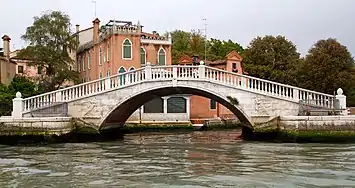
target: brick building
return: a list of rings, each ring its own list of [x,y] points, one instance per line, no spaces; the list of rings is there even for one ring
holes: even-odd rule
[[[2,37],[3,43],[3,48],[0,48],[1,49],[0,54],[0,83],[3,84],[7,85],[11,83],[12,80],[16,73],[16,62],[12,61],[10,57],[10,42],[11,38],[9,36],[5,35]]]
[[[222,105],[213,100],[204,97],[198,96],[190,96],[190,119],[192,122],[196,122],[200,120],[215,118],[233,118],[235,117],[232,112],[231,112]],[[244,73],[241,64],[242,58],[236,51],[232,51],[227,55],[225,59],[221,60],[213,61],[214,62],[209,61],[205,62],[207,66],[211,66],[220,69],[228,71],[242,74]],[[178,60],[180,65],[192,65],[197,64],[200,60],[198,56],[188,57],[190,56],[184,56]]]

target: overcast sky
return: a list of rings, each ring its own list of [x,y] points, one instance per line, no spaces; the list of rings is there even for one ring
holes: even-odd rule
[[[204,28],[204,22],[200,19],[207,18],[208,28],[208,38],[231,39],[238,42],[245,48],[254,37],[268,35],[283,35],[296,44],[300,53],[305,54],[308,50],[317,40],[331,37],[336,38],[355,55],[355,0],[217,0],[151,0],[147,1],[141,0],[96,0],[97,17],[104,23],[111,19],[132,21],[136,23],[139,19],[146,32],[155,30],[161,33],[178,29],[187,30]],[[38,15],[47,10],[59,10],[65,12],[71,17],[73,28],[79,23],[82,28],[91,27],[94,16],[94,3],[90,0],[13,0],[4,2],[0,1],[2,5],[0,35],[7,34],[12,38],[12,47],[21,48],[25,44],[20,37],[24,33],[27,26],[31,25],[34,16]]]

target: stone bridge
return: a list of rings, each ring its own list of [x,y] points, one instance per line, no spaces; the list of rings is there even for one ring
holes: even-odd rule
[[[134,111],[153,98],[177,94],[191,94],[206,97],[214,100],[225,106],[236,115],[243,125],[253,128],[253,122],[252,117],[268,116],[269,117],[298,115],[300,107],[300,101],[307,101],[310,106],[322,109],[330,109],[334,107],[335,101],[344,101],[341,97],[337,100],[335,96],[316,92],[248,76],[230,72],[206,66],[202,64],[197,66],[152,66],[148,63],[145,67],[136,70],[107,77],[51,92],[28,98],[22,99],[20,93],[14,100],[14,104],[12,116],[14,118],[30,117],[34,113],[40,111],[58,108],[62,104],[66,105],[68,116],[77,118],[93,126],[100,130],[122,126]],[[232,99],[235,103],[230,103]]]

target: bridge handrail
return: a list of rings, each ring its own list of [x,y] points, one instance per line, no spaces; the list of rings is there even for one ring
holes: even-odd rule
[[[334,96],[318,92],[300,88],[267,80],[262,79],[236,73],[230,72],[216,68],[203,65],[178,65],[156,66],[147,65],[146,67],[128,71],[123,73],[119,73],[106,77],[87,82],[61,89],[23,99],[24,107],[24,111],[32,110],[34,108],[43,107],[39,106],[32,107],[30,103],[47,103],[62,102],[93,94],[99,93],[105,91],[129,84],[139,83],[146,80],[154,80],[171,79],[175,78],[179,79],[216,80],[217,82],[221,82],[245,89],[250,89],[269,94],[294,100],[296,101],[311,98],[319,99],[321,101],[317,105],[330,108],[333,104]]]
[[[49,92],[37,95],[31,97],[23,98],[26,100],[32,99],[45,96],[46,95],[53,94],[64,91],[68,90],[82,86],[91,84],[96,82],[103,81],[109,78],[113,78],[119,76],[127,74],[129,74],[143,70],[144,70],[144,68],[141,68],[137,69],[129,71],[122,73],[120,73],[106,77],[101,78],[94,80],[79,84],[71,86],[64,88]]]
[[[294,89],[311,93],[325,96],[330,97],[335,97],[332,95],[315,91],[310,90],[297,87],[285,84],[279,83],[272,81],[267,80],[255,77],[252,77],[250,76],[237,73],[231,72],[224,70],[219,69],[214,67],[206,66],[207,69],[211,69],[216,71],[223,72],[228,74],[232,74],[238,76],[246,78],[260,81],[285,87],[288,87]]]

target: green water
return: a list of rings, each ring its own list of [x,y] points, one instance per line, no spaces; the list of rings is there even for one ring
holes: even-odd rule
[[[27,188],[34,187],[355,187],[355,144],[283,144],[248,142],[236,139],[241,132],[229,130],[227,131],[214,131],[183,133],[153,133],[125,135],[124,140],[108,142],[88,143],[72,143],[45,145],[33,147],[13,146],[0,146],[0,187],[23,187]]]

